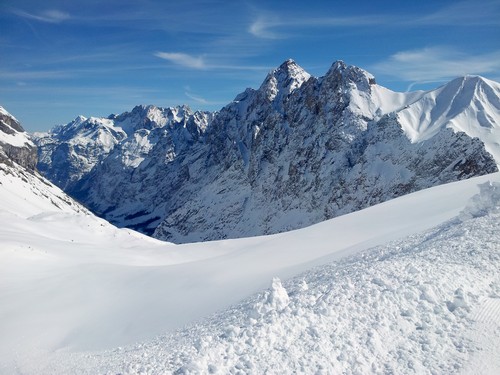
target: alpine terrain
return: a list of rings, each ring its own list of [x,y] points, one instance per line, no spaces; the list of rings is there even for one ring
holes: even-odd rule
[[[19,123],[2,108],[0,180],[0,374],[261,374],[265,373],[344,374],[496,374],[500,372],[500,272],[500,172],[426,189],[295,231],[267,236],[178,245],[162,242],[129,229],[119,229],[87,211],[33,170],[33,147]]]
[[[19,213],[25,214],[32,213],[30,210],[26,211],[23,204],[20,204],[19,200],[29,201],[38,211],[53,210],[75,213],[83,213],[90,214],[87,209],[76,202],[57,187],[44,178],[36,171],[37,157],[37,150],[28,133],[26,133],[17,119],[0,106],[0,184],[2,188],[2,209],[13,209]]]
[[[377,85],[373,76],[360,68],[337,61],[322,78],[313,77],[290,59],[268,74],[259,89],[247,89],[217,113],[194,112],[187,107],[166,108],[139,106],[128,112],[103,118],[78,118],[45,134],[37,134],[35,141],[39,148],[39,171],[100,216],[121,227],[129,227],[161,239],[180,243],[271,234],[299,228],[348,213],[422,189],[497,171],[500,163],[500,84],[477,76],[458,78],[435,90],[427,92],[396,93]]]

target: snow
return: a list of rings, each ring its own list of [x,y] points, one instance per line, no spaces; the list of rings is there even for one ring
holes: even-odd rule
[[[291,93],[298,88],[312,76],[302,68],[296,64],[293,60],[290,59],[286,61],[276,69],[270,72],[258,90],[265,93],[265,95],[269,101],[274,101],[277,109],[282,107],[284,99]]]
[[[149,138],[150,131],[145,129],[141,132],[135,132],[131,140],[123,142],[121,147],[122,151],[122,163],[127,167],[137,168],[145,159],[145,155],[147,155],[154,145]]]
[[[426,93],[417,101],[398,113],[398,118],[408,138],[414,142],[420,142],[431,138],[444,127],[452,128],[456,132],[464,132],[471,137],[477,137],[485,144],[485,148],[500,165],[500,145],[498,141],[500,137],[500,85],[496,82],[477,76],[465,76],[454,80],[438,89]]]
[[[19,132],[14,129],[6,124],[4,125],[7,126],[12,130],[12,133],[7,133],[3,131],[0,131],[0,143],[4,143],[16,147],[34,146],[33,142],[29,138],[28,134],[25,132]],[[13,121],[18,122],[18,120],[0,105],[0,115],[7,116],[5,117],[10,117]]]
[[[452,372],[467,364],[468,358],[482,358],[481,346],[492,352],[498,343],[493,331],[476,344],[473,317],[480,305],[500,294],[499,265],[498,211],[484,209],[490,206],[498,207],[499,173],[417,192],[364,210],[292,232],[263,237],[182,245],[164,243],[128,230],[118,229],[69,203],[62,205],[60,191],[46,184],[26,184],[14,173],[0,172],[0,373],[151,373],[254,373],[295,371],[299,373]],[[471,196],[481,187],[483,195],[463,210]]]
[[[1,106],[0,107],[0,114],[11,117],[13,119],[16,121],[18,121],[17,119]]]
[[[379,85],[373,85],[371,90],[372,98],[374,104],[374,108],[379,109],[379,114],[386,114],[398,111],[415,102],[419,100],[426,92],[424,91],[405,92],[403,93],[399,92],[395,92],[384,87]],[[373,111],[372,113],[377,113],[377,111]]]
[[[192,327],[131,347],[89,355],[85,358],[103,373],[147,374],[162,373],[191,374],[207,373],[226,374],[232,373],[259,374],[268,373],[343,374],[392,373],[404,374],[461,373],[482,358],[479,368],[482,374],[496,374],[500,369],[496,355],[500,342],[496,331],[488,332],[481,328],[484,321],[491,328],[499,327],[500,319],[496,313],[500,278],[498,274],[500,238],[496,232],[500,216],[493,214],[464,222],[453,220],[430,230],[306,272],[282,285],[277,278],[273,279],[271,289],[253,296],[242,303]],[[484,237],[492,238],[485,247]],[[478,328],[482,336],[472,334]],[[489,343],[484,352],[482,345]],[[276,300],[285,302],[277,305]],[[269,298],[275,295],[282,298]]]
[[[12,134],[8,134],[4,132],[0,132],[0,143],[5,143],[11,145],[15,147],[24,147],[28,145],[33,147],[33,144],[29,138],[27,134],[28,133],[15,132]]]

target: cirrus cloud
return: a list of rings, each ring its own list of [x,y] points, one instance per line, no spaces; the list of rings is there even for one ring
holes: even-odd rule
[[[190,68],[199,69],[205,69],[206,65],[203,57],[199,56],[192,56],[188,54],[179,52],[157,52],[153,55],[160,58],[181,66]]]
[[[71,18],[70,14],[56,9],[47,10],[37,14],[29,13],[19,9],[11,9],[12,13],[20,17],[37,21],[49,23],[60,23],[67,20]]]
[[[445,46],[441,47],[435,46],[424,48],[397,52],[384,61],[375,64],[371,69],[375,74],[381,74],[403,80],[412,83],[410,87],[417,83],[444,81],[459,76],[463,76],[469,74],[476,74],[480,75],[491,74],[496,75],[500,74],[500,50],[481,54],[467,54]]]
[[[251,23],[248,29],[249,33],[256,37],[266,39],[284,39],[291,30],[305,29],[310,28],[327,28],[350,27],[381,25],[397,21],[389,16],[381,15],[334,17],[292,17],[282,18],[263,16],[261,15]]]

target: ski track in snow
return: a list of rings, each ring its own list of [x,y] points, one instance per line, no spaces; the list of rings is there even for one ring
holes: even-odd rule
[[[473,320],[478,323],[469,330],[469,336],[477,346],[477,351],[472,353],[461,374],[464,375],[491,375],[500,374],[500,303],[500,295],[496,294],[492,294],[481,301],[474,311]]]
[[[271,288],[199,323],[149,342],[104,352],[90,353],[58,353],[54,362],[34,369],[36,373],[115,374],[278,374],[291,373],[316,374],[498,374],[500,370],[498,356],[500,345],[500,238],[499,228],[500,214],[497,201],[495,210],[475,218],[476,209],[471,216],[466,213],[431,230],[313,269],[283,283],[274,278]]]

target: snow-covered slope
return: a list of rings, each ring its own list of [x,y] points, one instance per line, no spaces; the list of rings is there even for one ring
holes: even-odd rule
[[[500,240],[498,233],[500,177],[498,173],[421,191],[300,230],[266,237],[181,245],[165,244],[126,230],[119,230],[92,216],[56,213],[18,214],[16,206],[4,208],[3,195],[0,216],[0,371],[6,373],[117,373],[138,374],[179,373],[228,373],[299,372],[452,373],[479,360],[491,370],[496,363],[493,355],[499,344],[495,330],[499,322],[493,314],[499,294]],[[201,323],[153,340],[157,336],[210,316],[217,311],[216,315]],[[477,184],[491,181],[460,216],[454,219],[478,191]],[[266,288],[274,277],[279,277],[284,283],[274,280],[271,289],[238,304],[243,299]],[[16,204],[23,206],[23,197],[14,197]],[[481,343],[475,329],[484,329]],[[392,240],[396,242],[367,251]]]
[[[154,107],[139,107],[112,120],[115,126],[120,126],[128,135],[88,172],[75,172],[74,184],[58,181],[71,194],[95,212],[116,225],[129,227],[165,240],[181,243],[270,234],[299,228],[360,209],[421,189],[497,171],[497,163],[489,151],[499,140],[493,126],[483,132],[483,115],[492,118],[492,124],[500,122],[496,107],[499,99],[493,83],[482,86],[484,93],[466,101],[471,90],[458,90],[455,81],[435,92],[396,93],[377,85],[373,76],[364,70],[338,61],[320,78],[312,77],[291,59],[268,74],[259,89],[247,89],[219,112],[214,114],[194,113],[181,108],[161,110]],[[459,110],[467,115],[469,129],[465,134],[457,127],[433,126],[434,131],[424,138],[412,137],[411,128],[423,135],[428,127],[404,116],[416,107],[423,113],[436,113],[451,98],[461,105]],[[66,173],[73,158],[65,154],[60,163],[55,162],[57,155],[41,145],[42,159],[53,161],[40,166],[49,175]],[[481,105],[489,111],[479,111]]]
[[[485,145],[486,150],[493,155],[498,164],[500,164],[500,84],[479,76],[466,76],[458,78],[438,89],[426,93],[421,99],[398,112],[398,118],[404,131],[413,142],[419,142],[431,138],[445,127],[451,128],[457,132],[463,132],[470,136],[479,138]]]

